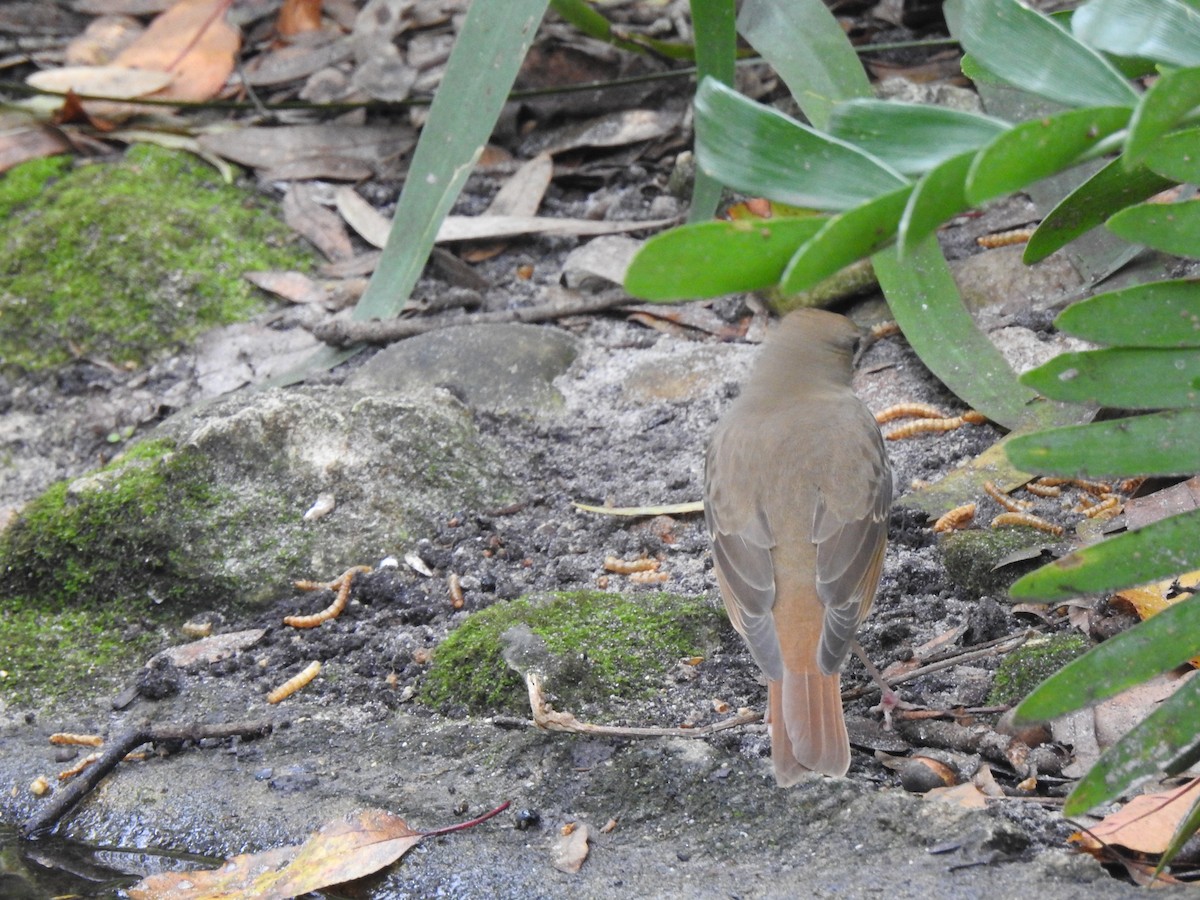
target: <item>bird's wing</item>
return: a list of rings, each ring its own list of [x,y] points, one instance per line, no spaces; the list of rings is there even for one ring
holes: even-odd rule
[[[717,435],[710,445],[705,475],[705,518],[713,545],[714,564],[723,599],[732,624],[745,640],[754,659],[769,679],[778,680],[783,676],[782,656],[772,612],[775,601],[775,581],[771,551],[775,543],[765,512],[748,494],[723,490],[713,477],[714,471],[735,472],[742,461],[736,458],[739,447],[736,441]]]
[[[865,456],[863,470],[872,476],[856,486],[819,484],[813,527],[813,540],[817,548],[817,592],[825,608],[818,658],[820,669],[828,675],[838,669],[848,653],[856,631],[871,607],[882,567],[887,536],[887,524],[892,495],[892,477],[882,439],[872,421],[873,440],[864,443],[859,451]]]

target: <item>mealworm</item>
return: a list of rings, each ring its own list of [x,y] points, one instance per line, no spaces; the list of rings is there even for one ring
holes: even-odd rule
[[[1053,498],[1061,496],[1061,487],[1057,485],[1046,484],[1041,481],[1036,482],[1031,482],[1025,485],[1025,490],[1037,496],[1045,498]]]
[[[1036,229],[1032,227],[1025,227],[981,236],[976,239],[977,245],[987,249],[991,249],[1028,242]]]
[[[50,784],[48,780],[45,776],[39,775],[33,781],[30,785],[30,791],[37,797],[45,796],[50,790]]]
[[[900,403],[888,407],[875,414],[876,423],[881,424],[900,418],[930,418],[939,419],[946,418],[946,414],[937,407],[930,404],[918,403]]]
[[[1096,518],[1110,512],[1115,516],[1119,510],[1120,500],[1117,496],[1109,496],[1098,503],[1085,510],[1083,514],[1089,518]]]
[[[670,574],[666,572],[650,570],[636,571],[628,576],[629,582],[633,584],[659,584],[667,582],[670,578]]]
[[[610,555],[605,558],[603,565],[604,569],[613,573],[625,575],[656,570],[660,565],[659,561],[645,558],[631,561],[626,561]]]
[[[447,582],[452,607],[456,610],[462,609],[465,599],[459,576],[452,572],[448,577]]]
[[[995,517],[991,523],[992,528],[1007,526],[1021,526],[1033,528],[1056,535],[1063,535],[1063,528],[1033,514],[1017,512],[1006,512]]]
[[[976,510],[976,503],[968,503],[952,509],[937,519],[932,527],[932,531],[940,533],[952,531],[965,527],[974,517]]]
[[[1029,508],[1032,505],[1026,501],[1020,501],[1010,497],[998,489],[992,481],[986,481],[983,486],[986,494],[1007,510],[1011,512],[1020,512]]]
[[[271,691],[266,698],[268,703],[276,704],[287,698],[305,686],[315,678],[321,670],[321,662],[313,661],[306,668]]]
[[[302,591],[328,589],[337,591],[334,602],[328,607],[315,614],[303,616],[288,616],[283,619],[284,624],[298,628],[312,628],[340,615],[347,603],[354,575],[358,573],[371,573],[370,566],[356,566],[349,569],[332,582],[324,583],[305,581],[294,581],[295,586]]]
[[[889,440],[899,440],[925,433],[939,433],[957,429],[964,424],[964,419],[960,416],[951,418],[926,418],[916,419],[885,434],[884,437]]]
[[[92,735],[72,733],[53,733],[48,739],[51,744],[60,745],[73,745],[99,747],[103,745],[103,737],[96,735]]]
[[[99,760],[102,754],[98,752],[94,752],[83,757],[72,767],[61,772],[57,776],[60,781],[64,781],[78,774],[98,760]]]
[[[885,321],[872,326],[869,330],[869,340],[873,343],[884,338],[893,336],[901,333],[898,323],[894,321]]]

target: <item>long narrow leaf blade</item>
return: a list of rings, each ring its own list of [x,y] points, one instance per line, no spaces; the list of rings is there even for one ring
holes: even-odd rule
[[[393,225],[376,271],[353,312],[354,320],[388,319],[403,310],[431,252],[438,229],[457,198],[494,127],[549,0],[474,0],[468,11],[425,124],[394,216]]]
[[[977,155],[967,180],[966,192],[972,203],[978,204],[1024,188],[1036,181],[1059,172],[1075,163],[1102,138],[1119,130],[1127,124],[1132,111],[1123,107],[1102,107],[1068,111],[1057,115],[1025,122],[997,138]]]
[[[1022,383],[1053,399],[1067,402],[1127,409],[1155,409],[1200,406],[1200,349],[1156,349],[1120,347],[1101,350],[1064,353],[1022,376]]]
[[[1094,343],[1132,347],[1200,347],[1200,280],[1176,279],[1149,283],[1103,294],[1072,304],[1058,316],[1054,325],[1064,332]]]
[[[1117,69],[1094,50],[1079,41],[1057,23],[1014,0],[949,0],[944,8],[952,33],[964,48],[980,65],[1009,83],[1032,93],[1069,106],[1133,106],[1137,101],[1137,94]]]
[[[704,80],[696,96],[697,155],[700,166],[723,183],[738,190],[794,206],[836,211],[850,208],[906,184],[902,176],[847,143],[832,139],[711,79]]]
[[[983,147],[1011,127],[1008,123],[991,117],[943,107],[922,104],[862,99],[839,104],[835,107],[827,130],[833,136],[851,143],[888,164],[904,175],[918,175],[961,153]]]
[[[685,226],[662,233],[649,240],[632,261],[626,273],[625,288],[634,296],[655,301],[669,301],[718,296],[735,292],[759,290],[776,285],[795,251],[816,234],[827,220],[823,217],[814,216],[805,218],[787,218],[709,222]]]
[[[733,85],[736,60],[736,40],[734,0],[690,0],[696,53],[697,81],[703,81],[707,76],[727,85]],[[721,182],[697,167],[688,218],[689,223],[701,222],[712,217],[718,206],[722,191]]]
[[[1166,412],[1046,430],[1012,441],[1007,450],[1015,466],[1027,471],[1068,476],[1075,475],[1092,478],[1151,476],[1186,476],[1200,470],[1200,410],[1175,410]]]
[[[944,161],[930,170],[918,180],[910,196],[899,225],[898,248],[902,259],[953,216],[970,208],[965,192],[965,183],[975,156],[975,151],[968,151]]]
[[[1168,72],[1156,81],[1140,101],[1130,122],[1123,159],[1128,167],[1137,166],[1147,153],[1155,147],[1159,138],[1174,128],[1179,121],[1200,103],[1200,66]]]
[[[1131,242],[1140,243],[1167,253],[1193,258],[1200,258],[1200,200],[1190,200],[1176,203],[1145,203],[1125,209],[1108,220],[1107,226],[1110,231]]]
[[[1200,11],[1177,0],[1092,0],[1079,8],[1072,17],[1072,31],[1077,38],[1090,46],[1118,56],[1143,58],[1179,66],[1192,66],[1200,64]]]
[[[1071,107],[1131,106],[1138,101],[1138,95],[1119,71],[1093,49],[1081,43],[1057,23],[1015,0],[949,0],[944,8],[951,32],[978,63],[1010,84]]]
[[[773,66],[810,122],[817,128],[825,129],[833,103],[855,97],[870,97],[872,93],[865,71],[841,26],[822,0],[745,0],[737,21],[738,30],[750,45]]]
[[[1049,720],[1069,712],[1090,706],[1185,663],[1200,650],[1200,602],[1193,598],[1178,602],[1131,628],[1116,635],[1072,661],[1037,687],[1018,707],[1015,714],[1017,721],[1024,723]]]
[[[1062,600],[1087,594],[1117,590],[1169,577],[1200,567],[1200,511],[1191,511],[1155,522],[1135,531],[1127,532],[1073,552],[1019,579],[1010,589],[1010,595],[1017,599]]]
[[[1014,428],[1027,418],[1038,414],[1033,408],[1038,396],[1030,389],[1022,386],[1000,352],[978,328],[966,309],[934,235],[910,251],[901,262],[891,250],[880,251],[872,259],[876,273],[893,315],[914,350],[935,375],[963,401],[1004,427]]]
[[[829,219],[818,233],[797,251],[782,276],[780,287],[784,294],[793,294],[810,288],[854,262],[870,255],[883,246],[892,242],[912,188],[907,186],[899,190],[891,192]]]
[[[1028,265],[1037,262],[1094,228],[1103,224],[1112,215],[1129,206],[1140,202],[1171,186],[1173,182],[1144,167],[1131,169],[1119,158],[1107,165],[1060,201],[1045,217],[1027,244],[1023,259]]]
[[[1195,183],[1200,180],[1200,128],[1188,128],[1162,136],[1157,145],[1145,155],[1145,166],[1164,177],[1180,183]]]
[[[1078,816],[1099,805],[1114,800],[1129,788],[1170,766],[1174,760],[1194,747],[1197,741],[1196,723],[1200,720],[1200,679],[1193,678],[1181,686],[1144,720],[1107,750],[1073,789],[1064,807],[1064,816]]]

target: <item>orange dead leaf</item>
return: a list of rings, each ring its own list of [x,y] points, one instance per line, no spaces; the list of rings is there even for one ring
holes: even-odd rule
[[[1159,855],[1167,848],[1177,828],[1194,803],[1200,798],[1200,779],[1195,779],[1181,787],[1136,797],[1086,832],[1077,833],[1070,838],[1084,850],[1095,855],[1108,856],[1107,845],[1116,845],[1148,855]]]
[[[152,21],[146,32],[116,57],[112,65],[138,69],[147,69],[173,73],[175,77],[171,84],[155,95],[156,99],[199,101],[210,99],[222,89],[233,70],[235,57],[240,45],[239,33],[224,18],[232,0],[180,0],[176,4]]]
[[[322,0],[285,0],[278,14],[276,21],[276,28],[279,34],[285,37],[307,32],[319,31],[321,27]]]
[[[1152,584],[1120,591],[1113,596],[1112,600],[1114,607],[1122,607],[1144,620],[1155,615],[1176,603],[1192,596],[1190,589],[1200,588],[1200,569],[1169,579]],[[1193,667],[1200,669],[1200,657],[1193,657],[1190,661]]]
[[[231,858],[220,869],[162,873],[147,877],[127,891],[132,900],[147,900],[168,896],[175,900],[197,900],[204,897],[219,896],[232,900],[283,900],[367,876],[391,865],[425,837],[470,827],[503,811],[510,804],[506,803],[495,810],[470,822],[428,832],[414,831],[400,818],[384,810],[368,808],[352,818],[327,824],[300,846],[282,847],[256,854],[245,854]]]

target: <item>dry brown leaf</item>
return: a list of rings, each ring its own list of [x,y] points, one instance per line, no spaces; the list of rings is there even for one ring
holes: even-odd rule
[[[209,664],[229,657],[256,644],[266,633],[266,629],[259,628],[221,634],[208,637],[182,645],[168,648],[155,655],[147,664],[148,667],[160,658],[166,659],[176,666],[183,667],[199,664]]]
[[[587,858],[589,831],[588,826],[584,824],[579,824],[568,833],[559,836],[552,848],[552,863],[555,868],[566,873],[571,874],[578,872]]]
[[[164,873],[146,878],[127,891],[133,900],[150,900],[167,896],[175,900],[190,900],[217,895],[229,899],[283,900],[369,875],[390,865],[422,840],[425,834],[413,830],[399,817],[381,809],[367,809],[351,819],[327,824],[301,846],[278,848],[261,853],[235,856],[219,869]]]
[[[70,144],[57,129],[47,126],[0,132],[0,174],[15,166],[28,161],[67,152],[71,149]]]
[[[937,787],[925,792],[924,796],[929,799],[952,803],[963,808],[972,809],[981,809],[986,807],[986,796],[980,788],[971,782],[965,782],[951,787]]]
[[[68,66],[98,66],[107,65],[126,47],[142,33],[143,29],[136,19],[128,16],[115,16],[109,15],[97,18],[88,25],[82,34],[71,39],[64,53],[64,64]]]
[[[141,70],[115,65],[102,66],[75,66],[38,71],[27,77],[27,83],[38,89],[64,94],[70,91],[81,94],[101,95],[121,99],[144,97],[162,89],[171,83],[175,76],[166,71]]]
[[[553,176],[553,161],[549,154],[542,153],[522,164],[517,170],[501,187],[483,215],[535,216]],[[501,243],[471,247],[462,252],[463,259],[469,262],[480,262],[498,255],[508,245]]]
[[[1191,589],[1196,589],[1200,584],[1200,569],[1153,584],[1124,590],[1116,593],[1111,600],[1116,609],[1127,609],[1144,621],[1178,602],[1193,597]],[[1200,668],[1200,655],[1190,660],[1193,667]]]
[[[114,65],[169,72],[175,76],[171,84],[155,95],[158,99],[200,101],[214,97],[224,86],[234,68],[235,58],[240,46],[240,34],[224,19],[231,0],[181,0],[151,22],[146,31],[114,59]]]
[[[1136,797],[1086,832],[1078,833],[1071,838],[1085,850],[1094,854],[1104,851],[1104,845],[1117,845],[1149,855],[1159,855],[1166,849],[1180,823],[1200,796],[1200,779],[1195,779],[1182,787]]]
[[[285,0],[278,14],[276,21],[276,29],[281,36],[290,36],[307,32],[320,30],[322,5],[323,0]]]
[[[297,182],[290,186],[283,198],[282,211],[285,223],[308,240],[331,261],[350,260],[354,255],[353,246],[342,219],[338,215],[322,206],[315,199],[313,187],[306,182]]]
[[[412,147],[415,141],[414,131],[400,126],[377,127],[373,126],[347,127],[343,125],[303,125],[270,128],[258,127],[225,130],[200,136],[198,143],[208,151],[248,167],[278,171],[288,166],[325,161],[327,166],[336,173],[349,160],[367,164],[376,175],[387,172],[392,164]]]
[[[1168,516],[1190,511],[1200,507],[1200,475],[1142,497],[1130,498],[1123,507],[1129,529],[1136,529]]]
[[[260,271],[243,273],[243,278],[263,290],[295,304],[322,303],[326,298],[326,292],[321,286],[306,275],[295,271]]]

